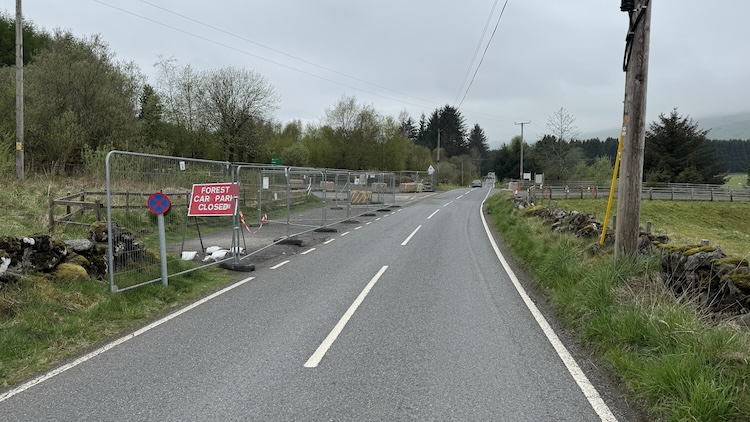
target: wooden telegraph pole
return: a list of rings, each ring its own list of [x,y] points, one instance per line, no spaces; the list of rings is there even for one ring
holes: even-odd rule
[[[23,30],[22,7],[22,0],[16,0],[16,66],[17,70],[16,75],[16,164],[17,181],[22,182],[24,179],[24,108],[23,85]]]
[[[621,10],[629,13],[629,26],[623,67],[626,74],[625,112],[626,116],[626,129],[623,141],[621,160],[621,173],[619,181],[619,192],[615,234],[615,255],[636,255],[639,238],[640,208],[645,142],[647,86],[649,53],[651,10],[650,0],[622,0]]]

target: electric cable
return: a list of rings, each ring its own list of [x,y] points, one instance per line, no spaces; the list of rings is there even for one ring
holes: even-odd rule
[[[495,0],[492,8],[488,16],[483,30],[474,52],[468,68],[467,69],[454,102],[457,103],[460,95],[468,79],[471,70],[475,62],[485,36],[498,2],[498,0]]]
[[[483,53],[480,61],[464,94],[462,99],[457,108],[459,110],[468,93],[472,85],[481,66],[499,25],[500,21],[504,14],[507,5],[509,0],[506,0],[504,4],[493,31]]]

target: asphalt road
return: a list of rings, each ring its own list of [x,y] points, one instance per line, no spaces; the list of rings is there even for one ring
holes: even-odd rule
[[[613,386],[587,361],[577,364],[546,324],[538,312],[530,310],[494,248],[482,220],[481,205],[489,190],[485,188],[438,193],[398,209],[340,227],[324,241],[271,257],[256,266],[256,272],[222,292],[63,367],[54,373],[0,395],[0,419],[10,421],[100,421],[104,420],[161,421],[288,421],[292,420],[369,421],[423,420],[498,421],[558,421],[635,420]],[[586,356],[574,349],[573,357]]]

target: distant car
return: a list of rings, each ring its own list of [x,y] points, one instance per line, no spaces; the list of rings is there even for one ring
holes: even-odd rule
[[[481,188],[482,186],[482,181],[477,179],[476,179],[472,181],[471,187],[474,188]]]

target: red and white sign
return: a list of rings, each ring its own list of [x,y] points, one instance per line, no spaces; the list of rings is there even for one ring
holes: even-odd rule
[[[230,216],[234,215],[235,208],[235,199],[238,195],[238,183],[211,183],[209,184],[194,184],[192,190],[191,198],[189,207],[188,216]]]

